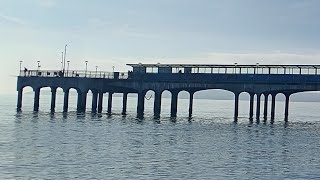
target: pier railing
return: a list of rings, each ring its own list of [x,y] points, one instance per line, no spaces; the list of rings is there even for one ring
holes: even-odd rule
[[[128,73],[122,72],[114,72],[94,71],[77,71],[71,70],[63,72],[64,71],[50,70],[21,70],[19,76],[32,77],[71,77],[90,78],[117,79],[128,79]]]

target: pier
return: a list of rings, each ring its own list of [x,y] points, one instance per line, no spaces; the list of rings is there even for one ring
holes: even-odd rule
[[[41,88],[47,87],[51,87],[51,112],[55,112],[57,88],[61,88],[64,93],[63,111],[68,112],[69,96],[70,89],[75,89],[78,95],[77,102],[77,112],[86,112],[87,97],[88,91],[92,92],[91,113],[103,113],[103,95],[108,92],[107,111],[110,115],[112,111],[112,97],[114,93],[123,93],[122,110],[122,114],[125,115],[127,107],[127,98],[129,93],[134,93],[138,95],[137,102],[137,117],[143,117],[144,112],[145,96],[148,91],[154,91],[154,117],[160,117],[161,113],[161,103],[162,93],[167,89],[171,94],[171,117],[177,117],[178,93],[186,90],[189,94],[189,117],[192,117],[194,93],[202,90],[215,89],[220,89],[229,91],[234,94],[234,115],[235,121],[238,117],[239,101],[239,94],[246,91],[250,96],[249,110],[248,114],[250,119],[254,118],[259,119],[260,117],[261,101],[264,101],[263,106],[263,118],[268,118],[269,95],[271,95],[271,109],[270,118],[274,119],[275,115],[276,95],[280,93],[285,96],[285,107],[284,112],[285,120],[288,120],[290,96],[295,93],[320,90],[320,78],[319,71],[320,65],[239,65],[235,63],[230,65],[190,64],[126,64],[132,68],[127,72],[77,71],[62,71],[34,70],[20,71],[17,81],[18,100],[17,101],[17,111],[21,111],[22,103],[23,89],[28,86],[32,88],[34,92],[34,111],[39,111],[39,100]],[[256,109],[254,109],[255,98],[256,96]]]

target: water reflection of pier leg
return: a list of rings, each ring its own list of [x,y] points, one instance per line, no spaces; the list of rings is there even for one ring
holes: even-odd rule
[[[124,92],[126,93],[123,93],[123,102],[122,115],[126,115],[127,107],[127,99],[128,93]]]
[[[254,93],[250,93],[250,103],[249,107],[250,105],[249,110],[249,117],[250,119],[253,118],[253,113],[254,99]]]
[[[36,113],[39,109],[39,105],[40,93],[40,88],[36,88],[38,89],[34,89],[34,109],[33,109]]]
[[[108,95],[108,100],[107,113],[110,114],[111,114],[112,110],[112,98],[113,92],[109,92]]]
[[[67,112],[68,110],[69,96],[69,89],[64,89],[64,101],[63,108],[63,112]]]
[[[178,97],[178,93],[179,92],[175,91],[170,92],[172,93],[171,104],[171,117],[176,117],[177,115],[177,109]]]
[[[98,97],[99,95],[98,100],[98,113],[102,113],[103,105],[103,92],[99,92],[99,93]]]
[[[161,109],[161,96],[162,92],[160,91],[155,91],[154,106],[154,116],[156,117],[160,117]]]
[[[51,89],[51,112],[55,112],[56,98],[56,94],[57,88],[53,87]]]
[[[22,99],[23,93],[23,89],[19,89],[18,92],[17,107],[17,111],[21,111],[22,105]]]
[[[193,112],[193,106],[194,92],[189,92],[190,96],[189,103],[189,117],[191,117]]]

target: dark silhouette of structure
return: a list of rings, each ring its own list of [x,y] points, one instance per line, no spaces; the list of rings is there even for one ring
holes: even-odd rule
[[[144,112],[145,96],[148,90],[154,91],[154,116],[159,118],[161,111],[161,102],[162,92],[166,90],[170,91],[172,95],[171,102],[171,116],[176,117],[177,113],[178,93],[182,91],[186,91],[190,93],[189,110],[189,116],[192,117],[193,103],[193,96],[195,92],[210,89],[221,89],[233,92],[235,97],[234,108],[234,116],[236,121],[238,116],[239,94],[243,92],[248,92],[250,96],[249,118],[253,118],[254,112],[254,96],[256,96],[256,107],[255,118],[260,119],[260,102],[263,94],[264,100],[264,109],[263,117],[267,118],[268,96],[271,95],[271,119],[274,119],[275,113],[275,98],[277,94],[281,93],[285,95],[285,119],[288,120],[289,108],[289,98],[291,94],[307,91],[316,91],[320,90],[320,77],[318,73],[320,65],[240,65],[236,64],[232,65],[211,65],[189,64],[129,64],[133,69],[127,73],[112,72],[108,73],[95,71],[89,72],[74,71],[61,74],[59,71],[43,71],[35,70],[21,71],[18,77],[17,87],[18,95],[17,110],[20,111],[22,106],[23,87],[29,86],[33,88],[34,94],[34,111],[38,111],[39,105],[40,89],[44,87],[50,87],[52,92],[51,105],[51,111],[55,112],[56,92],[57,88],[62,88],[64,93],[64,100],[63,111],[67,113],[68,109],[69,91],[72,88],[76,89],[78,94],[77,107],[77,112],[84,112],[86,109],[87,94],[89,90],[93,93],[92,104],[92,113],[101,113],[103,110],[103,94],[108,93],[107,113],[111,113],[112,107],[112,97],[113,93],[123,93],[123,107],[122,114],[126,114],[127,101],[128,93],[134,93],[138,94],[137,113],[138,117],[142,117]]]

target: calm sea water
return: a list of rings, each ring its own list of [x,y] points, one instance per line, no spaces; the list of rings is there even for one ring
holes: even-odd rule
[[[114,114],[110,116],[105,115],[75,114],[76,97],[70,96],[70,113],[62,114],[62,97],[58,97],[57,104],[57,113],[53,114],[49,113],[50,96],[41,96],[40,113],[32,113],[32,95],[25,94],[23,112],[15,113],[16,96],[0,96],[0,179],[157,179],[316,179],[320,177],[320,103],[291,103],[289,123],[285,123],[283,119],[283,102],[277,102],[277,116],[273,124],[270,120],[257,122],[248,120],[248,102],[240,101],[240,117],[237,123],[233,123],[233,101],[194,100],[194,116],[191,120],[187,118],[188,100],[179,100],[178,119],[169,119],[169,99],[163,99],[162,119],[156,120],[152,118],[152,100],[146,102],[146,113],[145,118],[141,120],[135,118],[136,98],[130,97],[128,104],[128,116],[124,117],[120,115],[121,109],[121,98],[114,97],[113,110]],[[88,108],[90,103],[90,98],[88,98]]]

